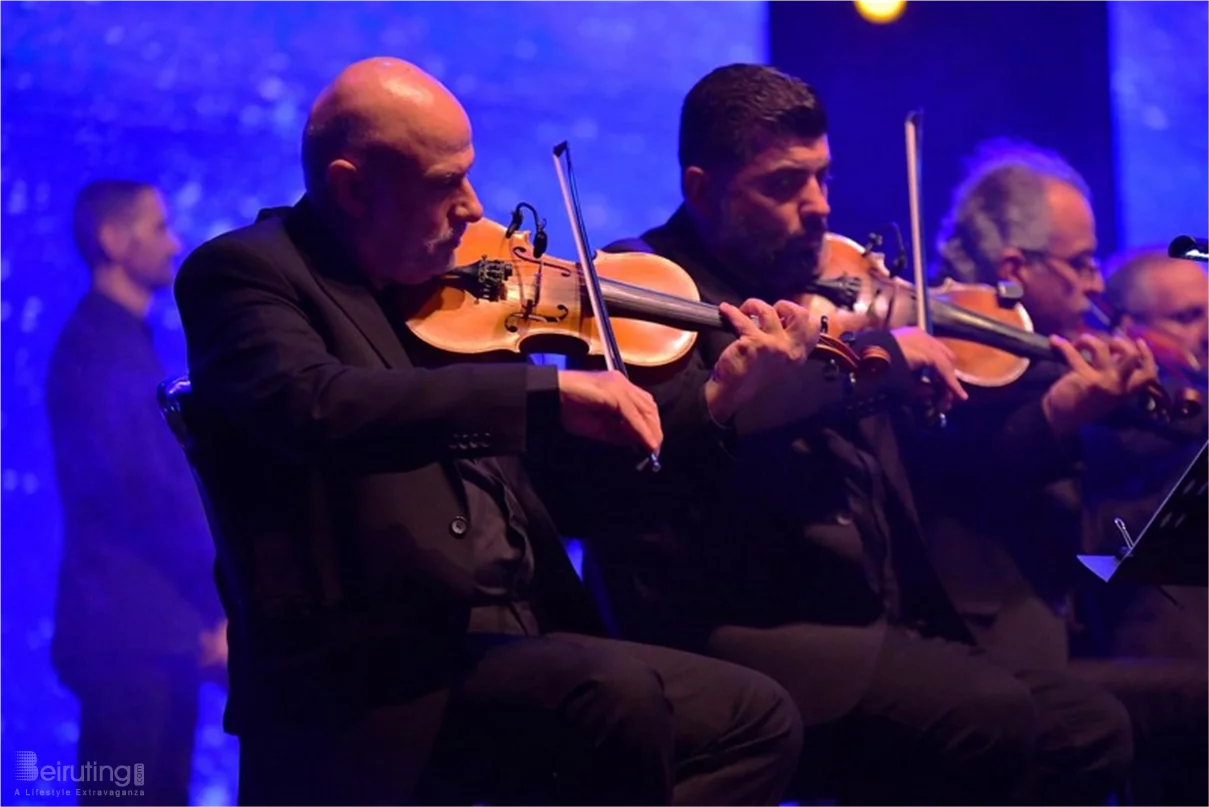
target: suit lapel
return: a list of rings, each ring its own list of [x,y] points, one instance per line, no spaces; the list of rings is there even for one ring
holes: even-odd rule
[[[406,369],[414,366],[385,310],[365,283],[316,273],[319,283],[324,291],[355,325],[389,369]],[[465,483],[454,461],[441,462],[441,469],[464,512],[468,505]],[[395,307],[388,304],[386,309],[393,311]]]
[[[366,278],[353,267],[351,258],[315,213],[305,196],[298,204],[291,208],[278,211],[265,211],[262,216],[280,214],[289,237],[295,244],[319,286],[362,334],[387,367],[394,369],[411,367],[412,363]]]
[[[319,287],[345,315],[362,335],[388,369],[408,369],[414,367],[395,327],[364,277],[355,271],[347,254],[321,235],[325,229],[311,210],[306,198],[293,208],[280,211],[288,234],[298,248]],[[463,480],[454,462],[441,462],[441,470],[463,510],[467,508],[467,497]],[[392,311],[394,306],[386,305]]]
[[[322,289],[359,330],[387,367],[392,369],[409,368],[412,364],[400,340],[397,332],[379,303],[366,284],[332,276],[316,271],[316,276]]]

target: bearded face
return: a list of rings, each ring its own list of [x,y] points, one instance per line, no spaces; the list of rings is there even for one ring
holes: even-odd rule
[[[831,160],[826,136],[812,141],[790,140],[773,143],[724,181],[714,177],[709,200],[705,202],[708,234],[724,263],[768,297],[782,298],[800,295],[817,272],[819,254],[823,246],[830,210],[827,198],[827,175]]]
[[[729,265],[734,267],[757,288],[768,290],[770,295],[780,298],[795,297],[805,292],[818,271],[819,258],[827,225],[826,217],[814,216],[801,222],[800,228],[788,231],[781,221],[752,214],[747,205],[735,200],[727,200],[719,212],[717,236],[719,249]]]

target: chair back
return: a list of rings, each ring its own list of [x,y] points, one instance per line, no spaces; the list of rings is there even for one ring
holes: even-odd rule
[[[193,438],[188,428],[185,414],[185,410],[191,391],[190,381],[187,375],[168,379],[160,383],[157,388],[157,401],[162,415],[178,441],[187,454],[192,450]]]
[[[183,451],[200,497],[216,550],[216,559],[230,582],[237,579],[233,574],[234,570],[220,528],[220,523],[211,501],[211,497],[197,464],[197,457],[194,450],[196,444],[195,437],[188,424],[188,411],[192,390],[189,377],[185,375],[162,381],[157,388],[157,400],[160,411]]]

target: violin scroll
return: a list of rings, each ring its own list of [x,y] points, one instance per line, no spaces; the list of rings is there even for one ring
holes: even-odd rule
[[[881,375],[889,369],[892,359],[890,352],[878,345],[866,345],[861,347],[858,355],[853,349],[856,334],[851,331],[843,332],[837,342],[829,333],[830,322],[827,315],[821,315],[820,320],[820,341],[815,350],[822,350],[824,359],[827,363],[825,369],[825,377],[829,380],[836,378],[839,374],[838,359],[843,359],[846,366],[857,368],[855,372],[850,372],[850,376],[875,377]]]

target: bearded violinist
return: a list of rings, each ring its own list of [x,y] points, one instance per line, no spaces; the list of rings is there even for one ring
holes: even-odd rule
[[[771,392],[743,407],[710,409],[720,429],[730,429],[729,455],[711,454],[695,463],[666,463],[657,496],[628,504],[621,531],[644,531],[645,541],[588,541],[621,634],[699,651],[762,671],[786,686],[801,711],[809,737],[804,777],[835,777],[823,783],[847,803],[1059,803],[1050,799],[1101,800],[1119,782],[1131,757],[1127,718],[1119,704],[1102,691],[1055,673],[1038,673],[975,649],[931,570],[898,451],[893,412],[916,399],[915,369],[932,368],[960,409],[963,395],[946,348],[919,329],[862,334],[859,344],[877,343],[893,358],[889,372],[846,389],[814,368],[783,380],[782,401],[768,404]],[[766,66],[737,64],[713,70],[687,94],[680,117],[680,161],[683,203],[667,223],[605,250],[650,250],[685,267],[708,302],[794,297],[812,279],[827,226],[830,150],[824,104],[810,86]],[[674,416],[711,379],[726,377],[726,337],[700,338],[691,361],[673,380],[650,382],[669,441],[696,428]],[[797,416],[778,426],[761,412],[767,408]]]
[[[801,746],[797,716],[781,687],[755,672],[711,659],[606,639],[546,512],[525,481],[515,458],[555,431],[649,453],[663,442],[652,398],[617,374],[569,372],[517,363],[416,364],[417,349],[391,302],[394,292],[449,271],[460,235],[484,213],[467,176],[474,159],[470,124],[459,102],[435,79],[403,61],[382,58],[352,64],[319,96],[309,115],[302,146],[307,195],[294,207],[265,211],[257,223],[217,237],[191,253],[175,283],[194,384],[188,414],[196,440],[194,459],[209,492],[220,551],[219,589],[230,620],[231,687],[225,726],[241,740],[240,802],[256,804],[544,803],[778,803]],[[743,347],[749,366],[777,365],[790,341],[768,339]]]
[[[938,238],[936,275],[960,281],[989,284],[1013,280],[1023,291],[1022,301],[1039,333],[1059,337],[1068,362],[1033,362],[1022,378],[1005,388],[976,390],[940,433],[914,435],[909,465],[921,512],[942,579],[978,644],[1028,665],[1066,672],[1110,690],[1129,708],[1139,763],[1169,757],[1173,748],[1204,747],[1207,680],[1203,665],[1136,666],[1107,663],[1069,664],[1073,597],[1080,582],[1091,582],[1075,557],[1083,548],[1085,472],[1094,461],[1101,477],[1121,468],[1122,456],[1096,458],[1089,450],[1088,433],[1152,430],[1145,415],[1133,406],[1135,392],[1158,377],[1149,349],[1126,338],[1079,338],[1093,300],[1106,290],[1096,257],[1095,223],[1086,182],[1062,156],[1023,142],[993,141],[983,145],[954,197]],[[1084,390],[1088,405],[1066,408],[1066,416],[1055,417],[1063,402]],[[1204,798],[1203,749],[1192,772]],[[1072,340],[1091,351],[1090,363],[1070,351]],[[1147,471],[1139,465],[1127,465],[1133,480]],[[1005,425],[1016,434],[1005,441]],[[1019,423],[1033,424],[1022,433]]]

